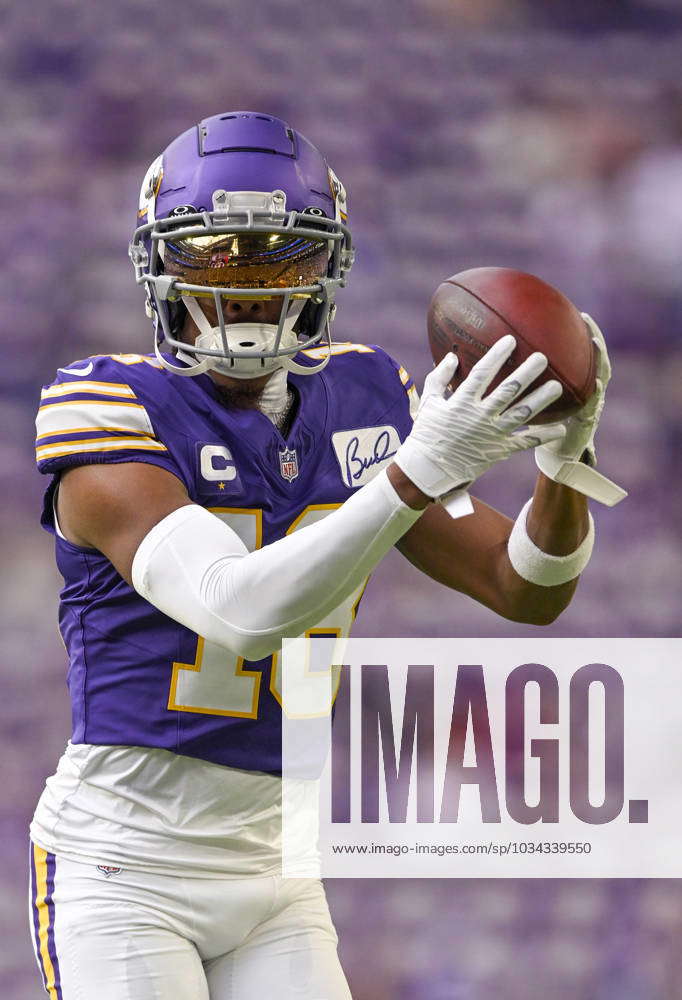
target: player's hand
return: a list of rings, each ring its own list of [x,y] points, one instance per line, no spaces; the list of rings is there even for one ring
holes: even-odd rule
[[[448,386],[459,363],[453,353],[448,354],[426,378],[422,398],[412,431],[395,455],[395,462],[416,487],[429,497],[438,498],[456,489],[467,487],[490,467],[518,452],[561,439],[566,432],[562,425],[546,425],[520,429],[561,395],[562,387],[558,381],[551,380],[533,391],[521,401],[515,402],[547,367],[547,358],[541,353],[534,353],[488,395],[484,394],[512,353],[516,344],[514,337],[509,335],[502,338],[489,349],[454,393],[449,394]]]
[[[538,463],[542,469],[543,452],[551,462],[551,455],[566,462],[582,461],[591,466],[596,466],[596,455],[594,445],[594,438],[604,406],[606,390],[612,371],[607,349],[602,332],[594,320],[586,313],[581,314],[588,327],[597,352],[596,390],[579,412],[563,421],[561,425],[565,427],[566,432],[564,437],[543,445],[539,450]]]

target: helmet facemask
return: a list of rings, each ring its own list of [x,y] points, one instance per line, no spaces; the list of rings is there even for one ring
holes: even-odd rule
[[[254,378],[281,368],[307,374],[322,369],[330,357],[330,321],[333,316],[335,289],[343,285],[353,258],[349,231],[342,222],[329,219],[319,210],[286,213],[284,192],[215,192],[212,211],[195,212],[192,206],[180,206],[164,219],[151,221],[136,230],[130,249],[138,283],[145,283],[156,327],[155,354],[164,367],[183,375],[197,375],[210,369],[238,378]],[[223,307],[228,300],[282,299],[278,323],[225,322]],[[322,344],[328,347],[325,357],[314,367],[298,365],[293,359],[296,352]],[[200,332],[193,346],[180,339],[187,310]],[[189,367],[181,368],[161,356],[160,347],[164,340]],[[213,301],[218,326],[212,324],[199,305],[201,298]]]

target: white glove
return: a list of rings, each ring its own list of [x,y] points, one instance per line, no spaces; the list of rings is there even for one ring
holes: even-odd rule
[[[565,436],[537,448],[535,454],[537,466],[548,478],[571,487],[608,506],[613,506],[627,496],[626,492],[595,470],[596,458],[594,439],[604,405],[606,390],[612,371],[605,340],[599,327],[588,314],[582,313],[597,351],[597,372],[595,392],[579,411],[556,426],[564,426],[566,430]]]
[[[554,379],[536,389],[516,405],[510,406],[547,367],[547,359],[541,352],[532,355],[487,396],[483,395],[516,347],[515,337],[508,335],[496,342],[478,362],[455,392],[447,397],[446,389],[457,367],[458,358],[450,352],[426,378],[422,397],[412,431],[396,453],[395,462],[415,485],[430,498],[441,498],[457,489],[465,489],[490,467],[515,453],[559,439],[567,432],[562,425],[535,426],[522,431],[518,430],[562,394],[562,386]]]

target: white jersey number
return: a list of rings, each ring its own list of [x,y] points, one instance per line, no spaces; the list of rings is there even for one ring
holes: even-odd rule
[[[262,680],[262,670],[246,668],[244,658],[231,654],[223,647],[199,637],[193,664],[174,662],[168,705],[170,710],[253,719],[257,718]],[[252,551],[262,546],[262,510],[234,508],[215,508],[211,511],[237,533],[248,549]],[[306,636],[337,637],[348,637],[365,584],[364,583],[313,628],[306,632]],[[320,520],[340,505],[308,505],[287,530],[287,534]],[[271,656],[270,692],[282,705],[281,676],[278,654]],[[333,692],[338,688],[338,677],[334,677]],[[337,674],[341,668],[332,667]]]

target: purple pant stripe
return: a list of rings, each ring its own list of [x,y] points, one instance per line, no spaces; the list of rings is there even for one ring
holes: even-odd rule
[[[33,844],[30,842],[30,888],[31,910],[36,956],[39,968],[43,981],[44,988],[46,988],[47,977],[43,965],[40,953],[39,930],[39,918],[36,895],[37,895],[37,885]]]
[[[56,857],[48,852],[47,857],[47,876],[46,883],[47,895],[46,900],[48,908],[49,919],[48,928],[48,951],[53,965],[54,973],[54,986],[58,1000],[62,1000],[62,995],[59,964],[55,945],[54,934],[54,927],[55,911],[53,895],[54,895],[54,885],[56,862]]]

